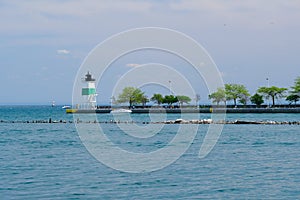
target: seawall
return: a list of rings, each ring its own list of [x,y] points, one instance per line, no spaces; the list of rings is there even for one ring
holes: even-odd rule
[[[187,108],[180,109],[176,108],[174,109],[166,108],[168,109],[163,108],[159,109],[137,108],[139,109],[133,109],[131,110],[133,114],[137,114],[158,113],[226,113],[278,113],[300,113],[300,108],[226,108],[228,109],[222,108]],[[110,113],[111,109],[104,109],[88,110],[72,109],[68,109],[67,108],[66,113],[73,114],[97,113],[98,114]]]

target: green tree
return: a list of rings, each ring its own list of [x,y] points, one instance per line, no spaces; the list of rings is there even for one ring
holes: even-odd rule
[[[253,97],[252,95],[250,99],[252,103],[257,104],[255,105],[259,106],[264,103],[263,96],[256,93],[255,95],[254,93]]]
[[[291,89],[289,93],[291,94],[288,96],[287,96],[286,100],[292,103],[293,102],[294,102],[296,106],[298,100],[299,101],[300,99],[300,77],[298,77],[295,79],[294,86],[291,87],[292,91]]]
[[[178,101],[177,97],[176,97],[172,95],[166,95],[163,100],[163,103],[167,103],[168,105],[172,105],[174,103],[178,102]]]
[[[183,104],[184,103],[189,104],[191,100],[191,98],[187,96],[181,95],[176,96],[177,99],[181,107]]]
[[[295,106],[300,99],[300,96],[296,94],[290,94],[290,95],[286,97],[286,100],[292,103],[293,101],[295,104]]]
[[[219,104],[219,103],[223,101],[226,105],[226,97],[225,90],[222,88],[218,88],[216,92],[212,93],[209,95],[209,99],[212,99],[215,104],[216,102],[218,106]]]
[[[142,107],[143,106],[145,106],[148,101],[149,103],[149,100],[147,96],[145,95],[144,94],[141,98]]]
[[[158,104],[159,106],[162,102],[163,104],[164,97],[160,94],[155,94],[151,97],[151,101],[153,101],[153,102]]]
[[[295,94],[299,95],[300,91],[300,77],[298,77],[295,79],[294,86],[290,87],[292,88],[292,93]]]
[[[247,103],[249,100],[249,96],[247,95],[241,95],[239,99],[239,103],[244,104],[242,105],[247,105]]]
[[[237,100],[240,100],[241,103],[246,104],[247,102],[247,100],[250,95],[248,91],[244,85],[236,84],[225,84],[225,89],[226,99],[229,100],[233,100],[234,102],[234,106],[238,105],[237,104]]]
[[[133,104],[138,103],[142,103],[143,98],[144,94],[140,89],[133,87],[125,87],[122,92],[123,93],[119,94],[117,102],[120,103],[124,103],[128,102],[129,103],[129,107],[132,107]]]
[[[281,88],[274,86],[270,86],[272,87],[260,87],[257,91],[258,93],[263,95],[267,99],[269,99],[271,96],[272,102],[272,106],[275,106],[275,99],[281,98],[284,97],[284,94],[287,89],[288,88]]]

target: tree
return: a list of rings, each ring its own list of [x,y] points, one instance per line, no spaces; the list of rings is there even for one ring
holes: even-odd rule
[[[160,94],[155,94],[151,97],[151,101],[153,101],[153,102],[158,104],[159,106],[162,102],[163,104],[164,97]]]
[[[252,103],[257,104],[255,105],[259,106],[264,103],[263,96],[258,94],[257,92],[255,95],[254,93],[253,97],[252,95],[250,99]]]
[[[176,97],[172,95],[166,95],[163,100],[163,103],[167,103],[168,105],[172,105],[174,103],[178,102],[178,101],[177,97]]]
[[[141,102],[143,107],[145,106],[148,101],[149,103],[149,100],[147,96],[145,95],[144,94],[141,98]]]
[[[292,102],[290,103],[294,102],[296,106],[298,100],[299,101],[300,100],[300,96],[296,94],[292,94],[288,96],[287,96],[286,100]]]
[[[297,77],[295,80],[294,86],[290,87],[293,89],[292,92],[294,94],[295,94],[299,95],[300,91],[300,77]]]
[[[299,101],[300,99],[300,77],[299,77],[295,79],[294,86],[290,87],[293,89],[289,92],[290,94],[291,95],[287,96],[286,100],[292,103],[293,102],[294,102],[296,106],[298,100]]]
[[[129,102],[129,107],[133,107],[131,106],[135,103],[142,103],[143,98],[144,94],[140,89],[132,87],[125,87],[122,92],[123,93],[119,94],[117,102],[120,103],[124,103]]]
[[[238,105],[237,104],[237,100],[239,99],[243,104],[246,104],[247,100],[250,95],[248,91],[244,85],[234,84],[225,84],[225,89],[226,99],[229,100],[233,100],[234,102],[234,106]]]
[[[270,86],[272,87],[260,87],[257,91],[258,93],[263,95],[267,99],[271,97],[272,99],[272,106],[275,106],[275,99],[282,98],[284,96],[284,92],[288,89],[286,88],[281,88],[274,86]]]
[[[242,95],[241,95],[239,99],[239,103],[244,104],[242,105],[247,105],[248,99],[249,101],[249,96],[244,94]]]
[[[217,91],[209,95],[209,99],[213,99],[213,101],[215,104],[216,102],[218,106],[219,104],[219,103],[223,101],[226,105],[226,97],[225,90],[222,88],[218,88]]]
[[[189,104],[189,103],[191,100],[191,98],[187,96],[181,95],[180,95],[176,96],[176,97],[178,101],[181,106],[183,105],[183,103]]]

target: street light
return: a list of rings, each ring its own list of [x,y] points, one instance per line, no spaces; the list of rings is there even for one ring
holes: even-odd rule
[[[270,86],[270,83],[269,78],[266,78],[267,84],[267,88],[271,87]],[[270,108],[270,101],[268,97],[268,108]]]
[[[171,84],[171,80],[169,80],[169,89],[170,95],[172,95]]]

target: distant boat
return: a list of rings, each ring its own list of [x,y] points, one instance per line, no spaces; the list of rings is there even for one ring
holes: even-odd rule
[[[61,108],[63,109],[68,109],[72,107],[70,106],[66,105]]]
[[[128,109],[114,109],[116,110],[112,110],[110,113],[114,114],[121,113],[131,113],[132,111]]]

